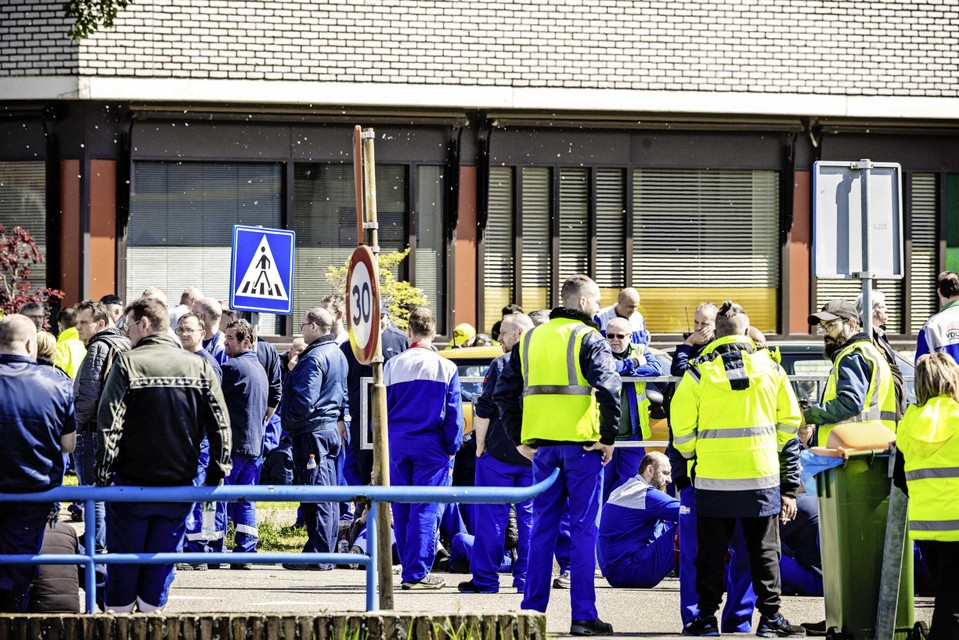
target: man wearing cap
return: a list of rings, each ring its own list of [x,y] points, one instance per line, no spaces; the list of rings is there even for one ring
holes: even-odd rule
[[[834,363],[820,404],[808,408],[803,412],[807,427],[801,431],[804,444],[827,446],[829,433],[834,426],[841,424],[856,424],[860,425],[881,424],[894,431],[896,424],[896,399],[891,371],[886,360],[870,339],[862,330],[857,309],[853,303],[844,299],[834,299],[827,302],[820,312],[808,316],[809,325],[814,325],[823,336],[826,354]],[[815,437],[810,428],[813,424],[818,426]]]

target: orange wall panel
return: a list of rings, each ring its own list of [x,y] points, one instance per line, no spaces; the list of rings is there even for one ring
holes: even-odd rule
[[[812,235],[811,212],[811,176],[809,171],[794,171],[793,208],[793,221],[789,244],[789,307],[790,311],[787,333],[791,335],[807,335],[809,331],[807,320],[810,311],[811,249]]]
[[[66,294],[62,304],[71,305],[79,301],[82,269],[80,250],[80,160],[62,160],[61,165],[61,190],[60,213],[61,217],[60,234],[60,287]]]
[[[455,234],[454,290],[453,296],[454,308],[454,324],[469,323],[475,327],[477,323],[477,310],[476,306],[477,292],[477,168],[473,166],[461,166],[460,171],[460,184],[458,206],[459,216]]]
[[[115,270],[117,246],[116,241],[116,160],[92,160],[90,182],[90,226],[89,259],[90,272],[89,294],[92,299],[98,299],[105,295],[115,293],[116,285]]]

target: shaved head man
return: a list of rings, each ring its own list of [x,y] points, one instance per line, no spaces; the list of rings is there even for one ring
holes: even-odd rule
[[[640,294],[635,288],[629,287],[620,291],[616,304],[598,311],[595,320],[604,336],[607,334],[609,322],[618,318],[627,322],[630,330],[629,343],[648,345],[650,338],[643,316],[638,310],[640,302]]]

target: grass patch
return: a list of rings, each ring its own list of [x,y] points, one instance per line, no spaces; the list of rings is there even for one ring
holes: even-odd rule
[[[62,486],[71,487],[78,486],[78,479],[76,475],[70,474],[72,475],[65,475],[63,478]]]
[[[261,515],[258,512],[257,525],[259,540],[256,549],[261,552],[300,552],[306,544],[308,537],[304,526],[299,526],[279,523],[272,513]],[[233,549],[235,540],[234,524],[230,522],[226,534],[226,548]]]

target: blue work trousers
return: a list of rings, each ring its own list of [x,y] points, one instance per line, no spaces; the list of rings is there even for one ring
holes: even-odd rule
[[[568,574],[570,570],[572,546],[570,528],[569,506],[567,502],[560,519],[556,544],[554,555],[561,574]]]
[[[39,554],[42,544],[46,521],[53,507],[50,503],[10,503],[0,503],[0,554]],[[15,564],[7,565],[0,564],[0,592],[9,591],[8,597],[0,597],[0,613],[27,613],[29,602],[29,588],[36,571],[36,565]]]
[[[796,595],[810,597],[823,597],[823,579],[821,570],[804,565],[795,558],[783,552],[780,561],[780,571],[783,595]]]
[[[616,489],[638,473],[639,466],[645,454],[645,449],[641,447],[619,447],[614,450],[612,460],[604,467],[603,498],[603,504],[607,502],[611,493]]]
[[[443,505],[439,503],[393,503],[394,532],[402,566],[402,582],[417,582],[429,573],[435,557],[438,534],[438,525]],[[391,449],[391,485],[396,486],[450,486],[452,460],[441,452],[408,448],[404,450]]]
[[[510,504],[476,504],[475,508],[476,520],[474,547],[470,564],[474,582],[482,591],[496,591],[499,586],[498,572],[504,555],[505,537],[509,519]],[[476,486],[501,487],[530,487],[533,481],[532,468],[500,461],[487,452],[476,460],[475,480]],[[518,533],[517,559],[513,566],[513,586],[522,592],[525,587],[530,538],[532,529],[532,499],[515,504]]]
[[[668,523],[663,533],[650,544],[639,548],[631,555],[602,567],[604,577],[613,588],[655,588],[676,566],[674,543],[677,530],[674,524]]]
[[[464,568],[470,568],[475,558],[476,544],[476,537],[466,533],[459,533],[450,542],[449,573],[465,573]],[[512,572],[513,564],[513,557],[504,550],[497,569],[497,573]],[[484,592],[498,593],[498,582],[490,589],[480,589]]]
[[[336,486],[336,461],[341,447],[339,434],[334,424],[331,428],[297,434],[292,439],[293,448],[294,485],[329,486]],[[336,549],[339,509],[336,502],[322,502],[320,503],[300,503],[301,511],[309,539],[304,546],[303,552],[333,553]],[[313,454],[316,464],[316,469],[307,469],[310,454]],[[321,564],[321,568],[332,568],[333,564]]]
[[[526,583],[522,608],[546,612],[550,595],[553,559],[561,519],[568,500],[571,540],[570,580],[572,620],[592,620],[598,617],[595,602],[594,576],[597,523],[602,491],[602,455],[596,451],[584,451],[582,444],[568,445],[542,445],[537,449],[533,462],[534,483],[544,480],[556,469],[560,469],[560,475],[550,488],[533,499],[533,521]]]
[[[752,629],[752,618],[756,602],[756,597],[753,589],[748,555],[741,529],[738,524],[729,546],[730,558],[726,567],[725,585],[726,599],[721,618],[721,632],[726,633],[750,633]],[[679,524],[680,554],[680,602],[682,622],[684,626],[699,614],[699,598],[696,587],[697,523],[694,506],[694,488],[686,487],[680,493],[681,506]]]
[[[227,523],[226,503],[216,502],[215,524],[212,538],[201,533],[204,503],[195,503],[186,519],[185,550],[189,552],[222,552]],[[204,486],[206,479],[206,472],[210,459],[208,439],[205,435],[201,443],[197,466],[197,474],[193,482],[194,486]]]
[[[236,502],[228,503],[227,510],[229,517],[235,524],[235,537],[234,552],[255,552],[258,540],[258,535],[255,503],[242,500]],[[262,467],[262,457],[253,458],[236,453],[232,457],[233,466],[230,474],[225,484],[253,486],[258,484]]]
[[[78,432],[74,454],[75,468],[79,486],[95,486],[97,481],[96,464],[96,456],[98,445],[98,433],[94,430]],[[105,506],[103,502],[95,502],[95,545],[97,554],[104,552],[106,547],[105,514]]]
[[[177,503],[129,503],[116,502],[107,504],[107,544],[112,553],[146,553],[181,552],[185,533],[185,520],[191,508],[191,504]],[[105,607],[119,613],[132,612],[136,606],[141,612],[150,612],[166,605],[169,588],[174,576],[173,564],[160,565],[116,564],[108,567],[105,594]]]

